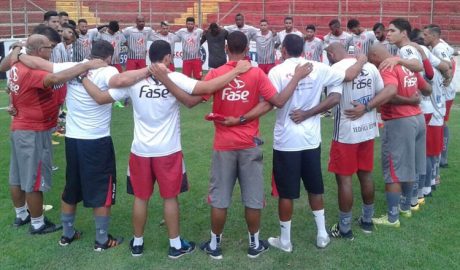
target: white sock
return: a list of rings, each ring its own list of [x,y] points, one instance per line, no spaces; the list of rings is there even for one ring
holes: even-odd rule
[[[177,237],[173,239],[169,239],[170,243],[170,246],[175,248],[177,249],[181,249],[182,245],[181,246],[180,236],[177,236]]]
[[[22,219],[20,220],[25,220],[29,215],[29,213],[27,211],[27,206],[25,205],[21,207],[15,208],[16,216],[16,217]]]
[[[432,186],[436,184],[436,178],[434,178],[431,180],[431,184]]]
[[[31,217],[31,224],[34,229],[38,229],[45,224],[44,221],[44,216],[42,215],[39,217],[35,218]]]
[[[423,190],[423,194],[425,195],[429,195],[427,194],[431,193],[431,187],[424,187]]]
[[[291,220],[287,221],[280,221],[280,229],[281,233],[280,238],[280,242],[284,245],[285,245],[291,242],[290,237],[291,224]]]
[[[249,241],[249,245],[250,247],[254,247],[256,250],[259,246],[259,231],[255,232],[257,233],[251,234],[252,233],[248,232]]]
[[[215,250],[217,247],[219,243],[220,245],[221,239],[222,234],[218,235],[214,234],[211,230],[211,235],[210,248],[213,250]]]
[[[312,211],[314,215],[315,221],[317,228],[318,232],[317,235],[323,237],[327,237],[328,234],[327,233],[325,225],[325,220],[324,209],[319,210],[313,211]]]
[[[134,236],[133,246],[142,246],[143,244],[143,236],[139,237]]]

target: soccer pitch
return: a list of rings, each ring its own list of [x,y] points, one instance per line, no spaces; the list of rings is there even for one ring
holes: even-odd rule
[[[83,238],[66,247],[59,247],[60,232],[39,236],[30,236],[27,226],[15,230],[11,225],[14,219],[14,212],[8,188],[9,154],[9,131],[10,119],[5,110],[0,110],[0,176],[2,180],[0,191],[0,269],[315,269],[458,269],[460,265],[460,248],[458,244],[460,220],[458,216],[460,209],[458,194],[460,187],[460,140],[456,137],[460,136],[460,101],[458,97],[452,109],[450,123],[449,168],[441,170],[441,185],[423,207],[410,218],[401,217],[401,227],[396,229],[377,227],[370,236],[362,233],[355,221],[352,228],[355,235],[354,241],[332,239],[331,244],[324,251],[315,248],[316,228],[304,191],[295,205],[292,227],[293,253],[288,254],[273,248],[256,259],[250,259],[246,256],[248,244],[246,229],[238,185],[235,189],[223,236],[223,260],[215,261],[197,249],[193,254],[174,260],[167,258],[168,242],[165,226],[159,226],[162,219],[162,203],[156,190],[150,203],[148,223],[144,235],[145,247],[144,256],[132,257],[129,250],[129,241],[132,237],[131,212],[133,198],[126,193],[126,176],[127,164],[133,133],[132,107],[113,109],[112,133],[117,159],[117,203],[112,209],[110,234],[124,237],[125,241],[121,246],[99,253],[93,252],[94,236],[94,224],[91,210],[80,207],[77,211],[76,228],[84,232]],[[209,207],[206,202],[213,137],[213,125],[204,120],[204,115],[211,111],[211,103],[203,103],[192,109],[182,108],[181,116],[182,128],[182,143],[187,171],[191,188],[189,192],[180,195],[181,213],[181,236],[197,243],[208,239],[210,230]],[[261,238],[279,235],[277,200],[270,196],[273,128],[275,117],[275,110],[261,118],[261,133],[264,140],[264,163],[266,206],[262,213]],[[322,163],[325,188],[325,202],[326,220],[328,228],[338,220],[337,189],[334,176],[326,170],[332,133],[333,119],[322,118]],[[54,162],[60,169],[53,174],[53,190],[45,195],[45,203],[53,205],[54,209],[45,214],[54,222],[59,222],[60,197],[65,180],[64,138],[58,138],[60,145],[54,146]],[[380,141],[377,139],[375,153],[375,169],[373,175],[376,187],[375,216],[385,213],[386,208],[380,164]],[[353,212],[353,218],[359,217],[361,209],[358,181],[356,179],[354,190],[355,198]],[[4,91],[5,81],[0,81],[0,108],[7,106],[8,98]]]

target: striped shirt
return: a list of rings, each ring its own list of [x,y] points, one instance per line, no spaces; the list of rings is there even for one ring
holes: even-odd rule
[[[203,33],[203,30],[199,28],[194,28],[192,32],[189,32],[186,28],[182,28],[176,32],[176,34],[180,39],[182,42],[182,49],[183,53],[182,58],[183,60],[200,59],[201,59],[200,44],[201,37]]]
[[[74,62],[80,62],[84,59],[87,59],[91,52],[92,44],[94,39],[97,35],[98,32],[96,28],[86,31],[88,32],[84,35],[80,34],[79,37],[74,44]]]
[[[352,39],[351,37],[350,43],[354,48],[354,55],[363,54],[367,55],[369,49],[376,40],[376,39],[375,35],[373,31],[363,31],[362,33],[358,35],[352,34]]]
[[[98,33],[96,37],[96,40],[105,40],[109,42],[114,48],[114,53],[112,57],[112,61],[111,63],[112,65],[116,64],[120,64],[120,56],[121,48],[124,43],[126,43],[126,39],[124,35],[120,32],[118,32],[113,35],[107,32],[102,32],[104,33]]]
[[[275,38],[273,35],[272,31],[268,31],[267,35],[263,35],[259,29],[256,33],[254,38],[256,43],[257,59],[257,63],[260,64],[273,64],[275,61],[275,48],[274,50],[275,42]]]
[[[171,55],[173,59],[175,56],[175,43],[181,41],[179,37],[173,33],[168,32],[168,34],[166,35],[164,35],[158,32],[154,32],[152,36],[151,35],[151,40],[154,41],[159,40],[163,40],[169,43],[171,48]]]
[[[69,58],[66,48],[66,47],[64,44],[64,42],[59,42],[53,50],[50,58],[50,62],[57,63],[69,62],[72,60],[67,58]],[[61,88],[66,84],[64,83],[60,84],[58,84],[53,86],[53,90],[57,90]]]
[[[147,41],[152,38],[154,31],[149,27],[144,27],[141,31],[136,27],[128,27],[122,30],[122,34],[123,33],[127,41],[128,51],[128,59],[145,59],[147,50]]]
[[[240,28],[236,25],[235,24],[233,25],[224,26],[224,29],[228,31],[229,34],[233,32],[238,31],[243,32],[246,36],[249,43],[249,41],[254,39],[256,34],[260,30],[252,26],[246,24],[242,27]]]
[[[287,34],[286,30],[284,30],[279,32],[278,31],[277,36],[279,44],[282,44],[285,38],[288,34],[294,34],[298,36],[303,38],[303,33],[299,32],[301,31],[295,30],[292,31],[288,33]]]
[[[380,44],[386,47],[388,51],[389,51],[391,55],[395,56],[399,55],[399,49],[396,45],[392,44],[389,43],[386,39],[382,41],[376,40],[376,44]]]
[[[306,40],[304,44],[304,55],[307,60],[321,62],[321,56],[322,58],[324,44],[322,40],[316,37],[313,37],[315,38],[311,41]]]
[[[351,43],[352,35],[346,32],[341,32],[343,33],[339,36],[336,36],[331,33],[330,33],[325,36],[324,37],[324,42],[326,45],[327,46],[331,44],[336,42],[340,42],[345,48],[348,52],[350,41]]]

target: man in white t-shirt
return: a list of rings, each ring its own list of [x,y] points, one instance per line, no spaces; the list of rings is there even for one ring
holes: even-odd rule
[[[348,51],[350,42],[351,42],[352,37],[349,33],[345,32],[341,29],[341,25],[339,20],[338,19],[334,19],[329,22],[330,33],[327,34],[324,38],[325,45],[327,46],[333,43],[338,42],[344,46],[347,51]]]
[[[396,95],[396,87],[390,86],[384,88],[383,81],[376,67],[367,62],[363,67],[359,75],[350,82],[344,83],[337,87],[333,87],[328,91],[341,94],[340,103],[335,109],[334,116],[334,130],[329,159],[328,170],[335,174],[338,187],[339,217],[339,222],[333,225],[330,231],[333,237],[353,240],[354,238],[351,228],[353,199],[352,176],[356,173],[360,182],[361,196],[363,200],[362,215],[359,219],[359,225],[365,233],[371,233],[373,229],[372,219],[374,211],[374,185],[372,178],[374,155],[374,138],[379,135],[377,124],[376,107],[390,100],[392,96]],[[331,45],[326,49],[329,62],[333,64],[331,68],[344,71],[356,62],[355,58],[350,57],[341,45],[336,43]]]
[[[350,19],[347,23],[347,27],[352,34],[351,44],[354,48],[354,53],[355,55],[359,54],[363,54],[367,55],[369,49],[372,44],[376,41],[376,37],[373,31],[368,31],[361,27],[360,22],[356,19]]]
[[[367,59],[360,59],[359,63],[355,64],[346,71],[337,71],[322,63],[312,61],[313,71],[306,78],[300,81],[292,96],[283,107],[277,110],[274,131],[273,158],[273,171],[276,187],[271,194],[279,193],[279,216],[281,233],[280,237],[272,237],[267,240],[273,246],[287,252],[293,251],[290,236],[291,221],[293,210],[293,200],[300,197],[300,187],[299,180],[302,179],[304,186],[308,193],[309,201],[315,220],[318,229],[316,245],[319,248],[324,248],[329,244],[330,239],[326,230],[323,199],[324,188],[322,179],[320,159],[321,154],[320,113],[334,107],[340,100],[340,94],[332,93],[324,100],[320,102],[322,91],[324,87],[340,86],[344,79],[350,80],[357,76]],[[281,64],[274,67],[269,74],[269,78],[278,92],[282,92],[285,87],[291,80],[296,66],[307,62],[301,55],[303,51],[304,39],[296,35],[287,35],[282,46],[283,57],[285,61]]]
[[[133,218],[134,236],[130,244],[132,256],[139,256],[143,254],[143,240],[144,228],[147,217],[148,202],[153,192],[153,183],[158,182],[160,195],[164,201],[164,217],[168,230],[170,246],[168,254],[170,258],[175,259],[192,252],[195,248],[195,244],[179,237],[179,206],[177,197],[181,190],[183,161],[180,138],[180,102],[190,108],[202,102],[202,96],[192,96],[188,94],[205,94],[226,84],[241,72],[245,71],[251,66],[248,62],[243,67],[239,66],[226,74],[212,81],[206,82],[198,81],[180,73],[176,72],[169,73],[169,78],[181,88],[179,90],[166,87],[153,76],[147,77],[127,88],[102,91],[88,83],[88,79],[82,81],[89,94],[100,104],[109,103],[128,97],[132,99],[134,114],[134,137],[131,149],[128,174],[128,193],[134,194]],[[149,51],[149,56],[152,63],[161,63],[169,67],[171,59],[171,51],[170,44],[163,40],[153,41]],[[147,71],[147,67],[141,70]]]

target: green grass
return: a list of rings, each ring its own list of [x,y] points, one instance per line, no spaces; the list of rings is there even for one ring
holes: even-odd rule
[[[117,203],[113,208],[110,233],[126,237],[126,242],[121,246],[101,254],[93,251],[94,227],[91,211],[80,207],[77,216],[76,227],[85,233],[83,239],[65,248],[58,246],[59,233],[40,236],[30,236],[26,228],[15,229],[10,226],[15,216],[8,190],[9,146],[9,117],[5,111],[0,111],[0,168],[0,176],[3,183],[0,189],[0,269],[201,269],[389,269],[393,268],[408,269],[458,269],[460,262],[459,234],[457,230],[460,226],[458,197],[460,166],[459,139],[451,139],[449,164],[451,168],[442,170],[442,184],[423,208],[410,219],[402,218],[400,229],[379,228],[371,235],[364,235],[354,223],[353,228],[355,235],[355,241],[334,240],[326,250],[318,250],[315,246],[316,227],[304,191],[300,199],[296,201],[292,226],[293,253],[289,254],[273,249],[256,260],[247,259],[247,232],[244,221],[239,189],[235,188],[234,196],[224,232],[223,248],[224,260],[214,261],[199,251],[178,260],[167,259],[168,240],[165,227],[158,226],[162,216],[162,203],[156,191],[150,204],[149,217],[145,235],[145,255],[136,259],[129,254],[127,241],[132,237],[131,214],[132,197],[126,194],[126,166],[132,138],[133,123],[131,109],[114,109],[112,125],[112,131],[117,157],[118,188]],[[182,138],[184,155],[192,190],[180,196],[181,210],[181,234],[188,239],[198,242],[208,239],[210,230],[209,207],[206,202],[213,134],[213,128],[211,124],[203,120],[203,116],[212,109],[210,104],[202,104],[193,109],[182,108]],[[263,212],[261,234],[263,238],[279,234],[277,211],[277,200],[270,197],[270,185],[272,150],[272,131],[274,120],[274,111],[262,118],[261,129],[264,140],[266,194],[267,206]],[[332,134],[332,119],[323,119],[323,134],[322,161],[325,186],[325,199],[326,219],[328,226],[337,221],[337,190],[334,176],[326,171],[330,141]],[[53,176],[53,190],[45,195],[45,203],[54,205],[55,209],[46,214],[52,221],[59,222],[60,195],[63,189],[65,179],[64,140],[58,139],[62,144],[55,147],[54,161],[60,168]],[[375,150],[376,216],[386,212],[379,156],[379,141]],[[460,131],[459,121],[460,114],[458,101],[453,107],[450,127],[452,138],[458,138]],[[359,216],[361,204],[356,181],[354,217]],[[0,97],[0,107],[7,106],[7,95],[1,90]],[[0,82],[0,88],[4,89],[4,82]]]

